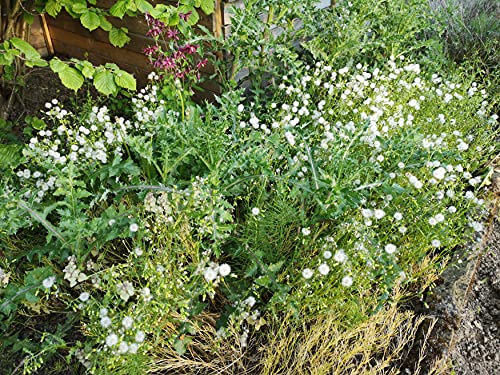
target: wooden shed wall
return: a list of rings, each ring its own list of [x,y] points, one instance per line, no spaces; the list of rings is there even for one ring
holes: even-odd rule
[[[70,15],[62,11],[55,19],[47,15],[45,16],[51,43],[56,54],[88,60],[98,65],[110,62],[114,62],[123,69],[133,73],[140,83],[144,85],[147,76],[152,69],[147,58],[143,53],[143,49],[154,44],[154,39],[146,36],[148,29],[146,19],[139,17],[132,18],[125,16],[122,20],[114,18],[109,20],[117,27],[126,27],[129,31],[130,42],[122,48],[112,46],[109,42],[108,32],[98,29],[91,32],[83,27],[78,20],[73,19]],[[215,12],[209,16],[200,11],[200,19],[199,23],[218,36],[228,36],[231,31],[231,7],[244,8],[244,0],[215,0]],[[205,82],[202,87],[208,91],[200,96],[208,98],[220,93],[220,87],[214,82]],[[332,0],[318,0],[318,8],[325,8],[332,5]],[[112,0],[100,0],[98,6],[110,7],[116,2]],[[149,0],[153,4],[157,3],[176,4],[173,0]],[[204,68],[207,75],[213,73],[213,67],[209,66]],[[279,28],[274,31],[279,34]]]

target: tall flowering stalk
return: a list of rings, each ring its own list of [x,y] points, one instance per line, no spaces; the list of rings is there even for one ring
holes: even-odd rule
[[[154,18],[150,14],[146,14],[146,18],[149,28],[147,35],[154,38],[155,44],[144,49],[144,53],[149,59],[153,67],[159,72],[162,79],[164,80],[172,77],[179,80],[188,87],[195,83],[199,82],[201,78],[200,69],[206,65],[208,61],[207,59],[198,59],[202,52],[199,44],[193,44],[189,42],[192,32],[191,28],[187,22],[191,12],[183,14],[179,13],[180,23],[177,28],[168,26],[163,22]]]

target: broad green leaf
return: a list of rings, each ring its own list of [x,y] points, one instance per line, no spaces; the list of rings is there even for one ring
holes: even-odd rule
[[[19,38],[15,37],[14,37],[10,39],[11,44],[27,57],[25,58],[32,60],[39,59],[42,57],[41,56],[36,49],[27,42]]]
[[[117,28],[113,27],[109,33],[109,37],[110,43],[114,46],[118,47],[122,47],[130,41],[130,39],[127,34],[126,30],[128,29],[124,28]]]
[[[26,12],[24,12],[23,15],[23,19],[28,25],[32,25],[32,24],[34,21],[34,15],[30,13]]]
[[[107,96],[111,94],[115,94],[118,89],[115,83],[114,77],[113,73],[106,70],[102,70],[94,75],[94,85],[97,90],[101,93]]]
[[[95,30],[96,29],[100,26],[101,22],[100,18],[96,13],[92,11],[88,11],[81,16],[80,21],[83,26],[91,31]]]
[[[0,169],[6,169],[11,167],[13,168],[17,167],[20,163],[22,158],[22,146],[13,144],[0,144]]]
[[[100,28],[101,28],[106,31],[110,32],[113,26],[112,25],[103,14],[99,16],[100,20]]]
[[[215,4],[214,0],[201,0],[200,2],[200,6],[202,10],[205,14],[209,15],[213,13],[215,8]]]
[[[45,6],[45,10],[50,16],[55,17],[58,15],[61,10],[62,6],[61,2],[58,0],[48,0],[47,4]]]
[[[125,14],[128,10],[129,0],[118,0],[110,9],[110,14],[121,19]]]
[[[118,70],[115,74],[115,81],[117,85],[123,88],[130,90],[136,90],[136,81],[134,77],[129,73],[125,71],[121,70]]]
[[[136,0],[135,2],[138,10],[143,13],[151,13],[151,12],[153,9],[153,7],[148,1],[144,0]]]
[[[76,91],[82,87],[84,80],[84,78],[80,71],[72,67],[66,66],[67,67],[58,73],[60,79],[64,86],[73,90]]]
[[[82,61],[82,65],[81,70],[82,73],[85,78],[90,78],[94,76],[95,70],[94,66],[88,61]]]
[[[86,4],[82,3],[76,3],[71,6],[71,9],[74,13],[81,14],[88,12],[88,8],[87,8]]]
[[[192,6],[185,5],[181,5],[178,9],[178,13],[182,13],[186,14],[190,12],[192,12],[189,17],[187,21],[187,22],[190,26],[194,26],[199,20],[199,15],[195,8]]]
[[[8,51],[0,51],[0,66],[3,65],[10,65],[14,60],[15,56],[12,52]]]
[[[65,69],[67,65],[64,62],[57,58],[53,58],[50,62],[50,68],[56,73],[58,73]]]

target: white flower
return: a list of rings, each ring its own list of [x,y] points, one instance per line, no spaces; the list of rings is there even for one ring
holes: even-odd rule
[[[374,214],[372,210],[368,209],[362,209],[362,213],[363,217],[368,218],[372,217]]]
[[[137,232],[139,228],[138,224],[136,223],[132,223],[131,225],[130,223],[129,230],[132,232]]]
[[[249,306],[249,307],[253,307],[255,305],[256,301],[256,299],[252,296],[251,296],[247,298],[242,302],[245,304]]]
[[[135,343],[133,343],[129,345],[128,349],[129,353],[134,354],[136,354],[139,346]]]
[[[108,312],[108,309],[106,308],[101,308],[99,314],[99,315],[101,318],[107,316]]]
[[[428,219],[429,224],[432,226],[436,225],[437,224],[437,220],[433,217],[432,217]]]
[[[239,113],[243,112],[244,109],[244,105],[243,104],[239,104],[237,108],[238,112],[241,112]]]
[[[228,264],[224,263],[220,265],[218,270],[220,275],[223,277],[224,277],[230,274],[231,270],[231,268]]]
[[[204,272],[204,276],[207,281],[212,281],[216,279],[218,274],[217,275],[217,271],[210,267],[207,267]]]
[[[431,241],[431,244],[432,246],[437,248],[438,247],[442,244],[441,243],[439,240],[435,239]]]
[[[125,342],[121,342],[119,346],[118,351],[120,354],[124,354],[127,353],[127,352],[129,348],[127,343]]]
[[[145,337],[145,333],[142,331],[137,331],[136,335],[135,336],[135,341],[139,343],[142,343],[144,341]]]
[[[402,226],[398,228],[399,232],[403,234],[406,233],[407,229],[405,226]]]
[[[79,299],[83,302],[84,302],[88,300],[90,296],[89,293],[86,292],[82,292],[79,297]]]
[[[340,250],[336,252],[334,256],[334,259],[336,262],[343,263],[347,260],[347,257],[344,251],[342,250]]]
[[[291,146],[294,146],[296,142],[295,143],[295,138],[293,134],[292,133],[288,131],[289,132],[285,132],[285,137]]]
[[[436,180],[441,180],[445,177],[446,171],[446,169],[442,167],[438,167],[440,168],[435,169],[432,174],[433,174],[434,178],[438,179]]]
[[[54,276],[50,276],[43,280],[42,284],[46,289],[50,289],[54,284],[56,280],[56,277]]]
[[[348,276],[346,276],[342,278],[341,283],[344,287],[348,287],[352,286],[353,282],[353,281],[352,277]]]
[[[252,213],[252,214],[256,216],[257,215],[260,213],[260,209],[258,207],[254,207],[254,209],[253,207],[251,211]]]
[[[387,244],[384,249],[385,249],[385,251],[389,254],[393,254],[397,249],[397,247],[393,244]]]
[[[374,215],[376,219],[380,219],[384,217],[385,216],[385,212],[384,211],[380,209],[376,209],[374,212]]]
[[[106,338],[106,345],[109,347],[111,347],[117,344],[118,342],[118,337],[115,333],[108,335]]]
[[[324,263],[318,267],[318,272],[322,275],[327,275],[329,273],[330,269],[328,265]]]
[[[332,255],[331,251],[326,250],[326,251],[323,252],[323,256],[325,259],[329,259],[333,256]]]
[[[100,323],[103,328],[108,328],[112,323],[111,319],[109,317],[105,316],[101,318]]]
[[[306,236],[310,235],[311,232],[309,228],[302,228],[302,230],[301,231],[304,236]]]
[[[457,210],[455,206],[452,206],[448,207],[448,212],[453,214],[453,212],[454,214]]]
[[[302,276],[306,279],[310,279],[313,275],[313,271],[311,269],[307,268],[305,268],[302,272]]]
[[[130,329],[132,327],[134,320],[132,317],[128,316],[127,316],[123,318],[122,323],[123,327],[126,329]]]
[[[443,214],[438,214],[435,216],[435,220],[438,222],[442,222],[446,219],[445,218]]]
[[[398,221],[402,220],[403,216],[400,212],[396,212],[393,217],[394,217],[395,220]]]
[[[137,256],[141,256],[143,254],[143,250],[139,247],[135,248],[134,252]]]

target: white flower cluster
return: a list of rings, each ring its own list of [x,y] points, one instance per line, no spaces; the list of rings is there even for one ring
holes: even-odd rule
[[[219,264],[214,262],[210,262],[208,266],[204,270],[203,274],[206,281],[213,283],[217,285],[221,278],[228,276],[231,272],[231,268],[228,264],[224,263],[219,265]]]
[[[64,275],[64,279],[69,281],[70,283],[70,287],[74,287],[77,283],[82,282],[88,279],[88,276],[83,272],[78,269],[76,263],[76,257],[73,255],[68,258],[68,263],[64,269],[63,268]]]

